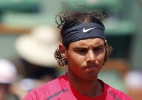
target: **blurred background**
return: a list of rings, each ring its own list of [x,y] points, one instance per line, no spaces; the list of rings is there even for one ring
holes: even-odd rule
[[[131,96],[133,100],[142,100],[142,52],[141,54],[142,48],[142,0],[0,0],[0,59],[5,59],[10,61],[10,63],[13,63],[17,70],[17,78],[15,82],[7,83],[12,85],[9,92],[16,97],[8,100],[20,100],[25,95],[27,91],[42,84],[47,81],[51,80],[65,72],[66,68],[59,68],[58,66],[52,57],[54,56],[53,51],[56,50],[56,45],[60,42],[59,31],[60,30],[56,29],[57,25],[55,23],[55,17],[58,13],[62,11],[62,3],[65,2],[69,3],[74,9],[83,11],[85,9],[81,9],[79,5],[84,5],[91,10],[96,9],[101,10],[105,14],[105,18],[103,21],[106,28],[106,38],[108,42],[113,48],[112,54],[110,58],[99,75],[99,77],[107,83]],[[44,33],[53,33],[54,36],[47,35]],[[1,69],[3,64],[0,64]],[[18,90],[14,89],[18,87]],[[38,48],[43,48],[42,50]],[[29,87],[26,85],[29,84]]]

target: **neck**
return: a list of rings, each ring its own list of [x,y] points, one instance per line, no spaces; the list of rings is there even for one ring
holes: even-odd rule
[[[95,97],[103,93],[103,87],[100,82],[96,79],[92,80],[84,80],[77,77],[72,76],[74,75],[69,75],[67,72],[67,76],[70,83],[74,90],[81,94],[85,96],[94,97]]]

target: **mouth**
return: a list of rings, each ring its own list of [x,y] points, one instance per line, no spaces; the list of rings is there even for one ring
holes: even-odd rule
[[[97,66],[88,66],[84,68],[86,71],[94,71],[98,69]]]

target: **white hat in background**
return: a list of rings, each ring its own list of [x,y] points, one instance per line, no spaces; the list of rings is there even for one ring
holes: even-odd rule
[[[17,52],[19,55],[20,56],[27,61],[33,64],[39,65],[42,66],[48,66],[46,67],[51,66],[56,67],[57,65],[57,63],[54,57],[54,53],[58,46],[58,42],[59,40],[57,32],[58,34],[58,32],[56,28],[49,26],[38,26],[34,28],[31,32],[32,33],[26,34],[24,35],[19,37],[16,42],[16,48]]]
[[[5,59],[0,59],[0,83],[9,84],[15,81],[17,72],[16,68],[13,63]]]
[[[140,71],[130,71],[125,77],[125,82],[126,84],[129,88],[142,89],[142,72]]]

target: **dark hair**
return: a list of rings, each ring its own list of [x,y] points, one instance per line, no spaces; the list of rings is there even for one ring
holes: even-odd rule
[[[66,10],[66,11],[59,13],[56,17],[56,22],[58,26],[57,27],[61,29],[61,34],[60,32],[62,38],[64,36],[62,36],[63,34],[62,33],[66,30],[74,26],[78,25],[82,23],[90,22],[99,24],[103,26],[105,28],[102,22],[102,21],[104,17],[104,16],[101,12],[97,10],[98,11],[83,11],[85,12],[77,11],[70,11]],[[57,49],[54,54],[55,57],[57,61],[60,66],[63,66],[67,65],[67,60],[62,57],[60,53],[59,49]],[[105,44],[106,46],[106,50],[105,63],[111,53],[112,49],[112,47],[107,44]],[[69,48],[69,44],[63,44],[67,50]],[[59,21],[58,19],[59,17]]]
[[[21,64],[22,67],[23,65],[25,72],[25,77],[27,78],[40,79],[46,77],[44,76],[48,76],[52,78],[53,79],[57,77],[57,71],[55,67],[53,66],[46,66],[38,65],[31,63],[20,57],[19,59]]]

